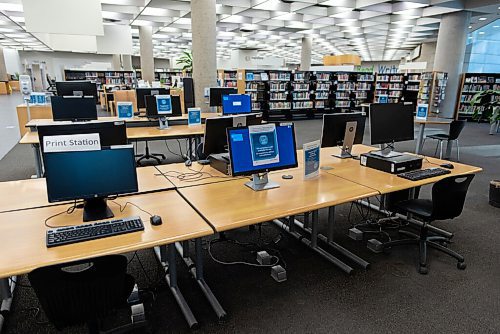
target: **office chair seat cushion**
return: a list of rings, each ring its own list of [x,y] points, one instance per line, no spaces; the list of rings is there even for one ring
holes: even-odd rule
[[[431,200],[425,199],[413,199],[411,200],[403,201],[396,204],[399,209],[409,213],[413,214],[422,218],[426,220],[431,220],[433,211],[433,204]]]
[[[449,135],[447,134],[433,134],[435,135],[430,135],[426,137],[428,138],[441,140],[445,140],[449,139]]]

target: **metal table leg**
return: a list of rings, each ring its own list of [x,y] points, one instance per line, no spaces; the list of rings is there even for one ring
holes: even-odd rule
[[[417,138],[415,154],[420,154],[423,148],[423,142],[425,130],[426,123],[420,123],[419,129],[420,127],[419,133]]]
[[[452,148],[453,144],[453,141],[449,140],[447,142],[446,150],[444,158],[445,160],[449,160],[451,157]],[[458,150],[458,147],[457,148]]]
[[[163,267],[165,271],[165,278],[169,287],[187,322],[190,328],[194,328],[198,326],[198,323],[185,299],[182,294],[177,285],[176,251],[174,243],[167,246],[163,246],[155,247],[154,250],[156,255]]]
[[[36,174],[37,178],[41,178],[43,175],[43,166],[41,154],[40,149],[40,145],[38,144],[32,144],[33,154],[34,152],[35,164]]]
[[[178,252],[192,275],[195,279],[203,293],[209,302],[217,316],[219,320],[223,320],[227,314],[221,305],[204,279],[203,267],[202,240],[200,237],[195,240],[195,253],[196,263],[191,259],[189,253],[189,248],[185,248],[185,243],[176,243],[175,246]]]

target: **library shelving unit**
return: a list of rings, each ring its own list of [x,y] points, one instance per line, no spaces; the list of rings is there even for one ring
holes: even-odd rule
[[[267,119],[267,110],[268,112],[267,100],[268,96],[267,91],[268,76],[266,72],[262,70],[243,70],[237,70],[237,88],[239,94],[250,94],[252,102],[252,111],[259,111],[263,112],[263,116]]]
[[[226,87],[237,88],[237,80],[238,82],[237,74],[237,70],[218,70],[218,77],[222,84],[222,87]]]
[[[109,85],[113,84],[120,85],[130,85],[133,83],[135,75],[133,71],[98,71],[76,70],[64,70],[65,78],[66,81],[83,80],[89,80],[97,84],[97,89],[101,90],[103,85]]]
[[[356,87],[356,74],[349,72],[334,72],[333,75],[334,89],[335,93],[334,100],[335,112],[344,112],[350,110],[351,103],[351,99],[355,99],[350,95],[355,93]]]
[[[403,96],[404,84],[404,75],[400,73],[392,73],[390,74],[377,74],[376,79],[375,93],[375,97],[374,102],[377,102],[380,95],[388,95],[388,103],[397,103],[401,101]]]
[[[292,114],[305,114],[307,117],[312,118],[314,117],[314,94],[311,93],[311,81],[310,83],[311,72],[303,71],[294,71],[292,74],[290,83],[292,104],[291,109]]]
[[[180,70],[156,70],[155,73],[155,80],[160,82],[165,85],[170,86],[172,85],[172,77],[174,76],[185,77],[184,73]]]
[[[323,113],[331,111],[332,101],[334,101],[334,95],[333,86],[331,80],[332,75],[331,72],[315,72],[310,76],[310,80],[314,93],[314,111],[316,114]]]
[[[406,102],[412,102],[415,106],[417,103],[417,99],[420,85],[420,81],[421,73],[411,73],[406,75],[405,86],[403,92],[403,100]]]
[[[500,73],[463,73],[461,76],[461,81],[459,97],[457,103],[457,111],[459,116],[465,118],[471,118],[476,108],[479,109],[479,116],[485,107],[479,106],[470,106],[470,102],[474,95],[485,90],[500,90]]]
[[[275,116],[280,116],[284,115],[286,119],[291,119],[292,117],[291,111],[293,106],[292,107],[291,86],[291,71],[281,70],[273,70],[268,72],[269,86],[268,112],[267,117],[268,118]],[[301,91],[296,93],[302,93]]]
[[[419,90],[417,100],[418,103],[424,103],[429,105],[429,114],[439,115],[439,108],[443,99],[445,98],[445,91],[447,83],[448,78],[448,74],[445,72],[432,71],[434,72],[425,72],[421,74]]]
[[[357,73],[355,78],[356,82],[355,87],[356,103],[357,108],[361,103],[365,103],[373,101],[374,90],[375,86],[375,75],[371,73]]]

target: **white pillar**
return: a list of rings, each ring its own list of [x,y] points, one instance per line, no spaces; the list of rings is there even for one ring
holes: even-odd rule
[[[450,118],[454,115],[457,93],[459,86],[459,77],[462,72],[466,47],[467,31],[470,20],[470,12],[463,11],[444,15],[441,19],[436,48],[434,63],[434,71],[448,72],[448,80],[445,95],[445,99],[441,102],[440,109],[440,116]]]
[[[117,71],[121,71],[121,61],[120,56],[119,54],[116,54],[112,55],[112,70]]]
[[[311,62],[312,42],[312,38],[310,37],[304,37],[302,38],[301,51],[301,62],[300,69],[304,71],[309,71],[311,66]]]
[[[0,48],[0,80],[5,81],[9,80],[10,79],[7,74],[7,71],[5,61],[3,48]]]
[[[214,87],[217,83],[216,37],[216,0],[191,0],[192,43],[193,65],[193,76],[195,95],[195,105],[201,108],[205,112],[209,110],[209,106],[205,103],[204,92],[204,87]]]
[[[139,26],[140,55],[141,69],[141,75],[143,80],[150,82],[150,83],[154,81],[154,61],[153,54],[152,31],[152,26]]]
[[[126,71],[131,71],[133,70],[132,63],[132,56],[130,55],[122,55],[123,69]]]

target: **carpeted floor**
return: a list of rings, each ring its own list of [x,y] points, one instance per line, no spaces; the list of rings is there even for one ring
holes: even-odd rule
[[[391,254],[375,254],[366,249],[365,242],[354,242],[345,236],[347,229],[369,213],[347,205],[339,206],[337,212],[336,238],[338,242],[370,262],[372,267],[365,271],[359,269],[350,277],[296,241],[284,235],[275,243],[281,231],[268,224],[263,224],[261,231],[244,229],[228,232],[228,237],[255,243],[260,245],[243,247],[227,243],[218,243],[213,246],[213,254],[220,259],[254,261],[254,251],[269,247],[278,251],[287,269],[288,280],[280,284],[274,282],[268,269],[239,266],[225,266],[215,263],[205,251],[205,278],[229,315],[225,323],[219,323],[195,282],[186,272],[185,268],[179,261],[179,285],[200,324],[199,332],[220,333],[290,332],[295,333],[414,333],[500,333],[500,266],[500,210],[487,205],[489,180],[500,178],[500,135],[488,136],[488,124],[468,123],[461,136],[462,162],[483,167],[484,171],[476,176],[470,188],[464,212],[459,218],[435,224],[456,234],[450,247],[464,254],[468,266],[465,271],[457,271],[455,260],[430,250],[429,273],[426,277],[416,272],[417,250],[411,247],[394,249]],[[148,313],[154,333],[189,332],[182,315],[165,284],[159,284],[160,270],[151,251],[141,251],[128,268],[141,287],[151,287],[156,297],[153,307]],[[39,303],[30,287],[21,287],[16,290],[12,312],[6,325],[6,333],[56,333],[55,328],[46,322],[43,312],[35,316]],[[17,145],[0,162],[0,181],[28,178],[34,171],[31,148]],[[321,120],[296,121],[298,145],[320,138]],[[414,150],[414,140],[396,145],[399,151]],[[152,143],[153,152],[168,152],[164,142]],[[66,333],[85,333],[85,327],[73,327],[62,331]],[[109,325],[124,319],[122,312],[109,317]],[[178,152],[177,141],[169,141],[169,149]],[[432,155],[434,146],[428,143],[423,152]],[[179,161],[178,157],[168,154],[167,162]],[[422,196],[428,198],[430,187],[425,187]],[[439,127],[428,128],[428,133],[439,131]],[[323,224],[327,216],[322,211],[320,217]],[[24,276],[20,281],[25,285],[30,284]],[[370,136],[365,135],[365,144]]]

